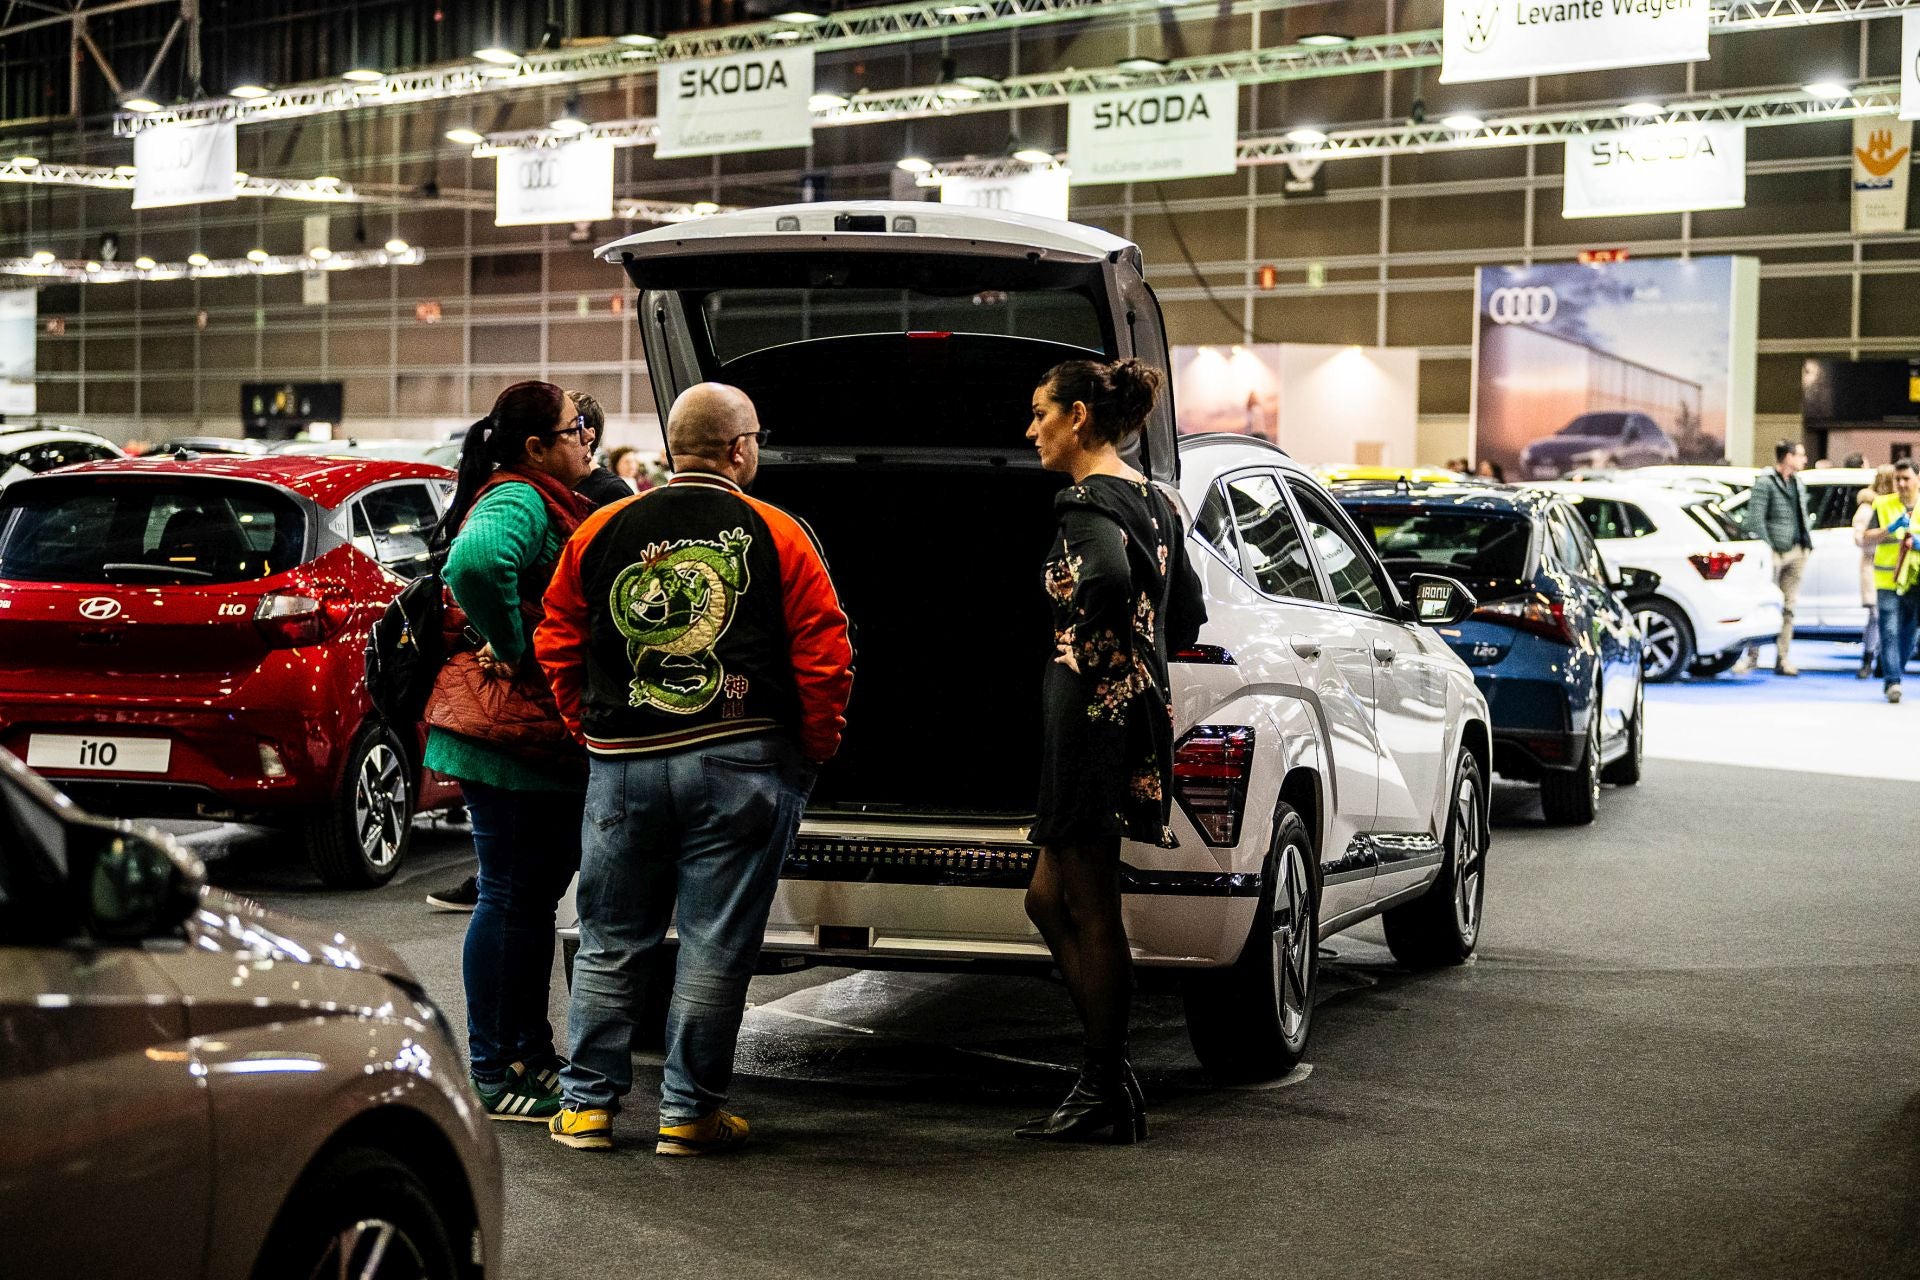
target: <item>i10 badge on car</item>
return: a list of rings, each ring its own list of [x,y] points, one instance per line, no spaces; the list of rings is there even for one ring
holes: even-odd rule
[[[1135,357],[1164,372],[1168,356],[1161,316],[1135,245],[1092,227],[953,205],[823,202],[714,217],[628,238],[601,250],[640,290],[647,363],[662,412],[693,379],[714,378],[744,389],[781,435],[762,451],[755,492],[809,522],[859,637],[859,665],[841,754],[821,771],[763,941],[770,963],[932,967],[986,963],[1048,969],[1052,957],[1022,907],[1036,852],[1026,835],[1034,819],[1048,622],[1037,569],[1063,479],[1042,469],[1023,436],[1034,386],[1059,361]],[[1171,846],[1122,844],[1123,912],[1136,963],[1182,973],[1190,1039],[1205,1065],[1220,1075],[1272,1077],[1297,1063],[1310,1033],[1320,939],[1380,914],[1394,953],[1409,964],[1460,963],[1475,950],[1481,917],[1490,741],[1486,704],[1465,666],[1388,580],[1369,542],[1309,474],[1274,447],[1243,437],[1177,437],[1165,398],[1126,457],[1183,511],[1210,618],[1196,646],[1171,656],[1175,733]],[[1472,609],[1471,596],[1436,576],[1420,613],[1440,626]],[[902,546],[936,557],[939,591],[900,591]],[[656,1035],[666,1006],[658,985],[640,1003],[645,1030]],[[860,404],[912,404],[912,426],[859,411]]]

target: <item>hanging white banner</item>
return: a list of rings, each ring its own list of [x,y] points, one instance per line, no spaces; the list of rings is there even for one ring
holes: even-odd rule
[[[1069,100],[1068,147],[1071,185],[1107,184],[1232,174],[1235,170],[1238,87],[1229,82],[1078,96]]]
[[[768,51],[709,59],[662,63],[658,73],[658,136],[654,154],[662,159],[810,146],[813,119],[807,103],[813,91],[814,55],[810,48],[777,52]]]
[[[33,289],[0,290],[0,414],[32,414],[36,412],[36,392],[37,290]]]
[[[1678,123],[1616,131],[1598,132],[1569,139],[1565,151],[1565,186],[1563,218],[1574,218],[1662,213],[1745,207],[1745,126],[1726,123]]]
[[[236,200],[236,126],[230,122],[213,124],[156,126],[136,134],[134,149],[135,176],[132,208],[136,210],[211,202]]]
[[[1908,185],[1911,162],[1912,122],[1887,116],[1854,119],[1852,158],[1852,229],[1855,234],[1905,231],[1907,226]]]
[[[612,218],[614,145],[608,141],[584,140],[553,147],[519,149],[502,152],[496,159],[496,226],[602,221]]]
[[[1708,0],[1447,0],[1443,20],[1443,59],[1440,80],[1444,83],[1494,80],[1618,67],[1637,67],[1708,59]]]
[[[942,203],[1025,213],[1062,220],[1068,220],[1070,174],[1066,168],[1057,167],[995,178],[971,177],[947,177],[941,183]]]
[[[1902,19],[1902,48],[1900,65],[1901,89],[1899,117],[1906,120],[1920,119],[1920,12],[1909,11]]]

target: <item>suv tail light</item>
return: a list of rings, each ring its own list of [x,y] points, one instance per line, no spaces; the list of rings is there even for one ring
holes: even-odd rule
[[[316,584],[305,589],[273,591],[262,597],[254,615],[254,623],[270,648],[295,648],[322,642],[332,637],[346,623],[351,611],[351,596],[346,588],[333,584]]]
[[[1575,638],[1566,617],[1564,603],[1557,601],[1550,602],[1513,600],[1482,605],[1471,616],[1470,620],[1507,625],[1562,643],[1574,644]]]
[[[1705,580],[1718,581],[1724,578],[1734,564],[1738,563],[1745,558],[1744,553],[1717,551],[1708,553],[1694,554],[1687,556],[1689,561]]]
[[[1249,726],[1195,726],[1175,747],[1173,768],[1175,796],[1208,845],[1217,847],[1237,845],[1252,766],[1255,731]]]

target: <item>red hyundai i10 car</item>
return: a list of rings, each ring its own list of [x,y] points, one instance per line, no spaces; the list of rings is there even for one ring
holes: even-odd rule
[[[421,735],[416,728],[397,735],[375,716],[364,687],[364,651],[370,627],[405,581],[429,568],[425,538],[451,491],[451,472],[416,463],[318,457],[178,458],[95,462],[19,481],[0,494],[0,744],[96,812],[126,816],[200,817],[283,826],[297,831],[318,874],[332,885],[375,885],[392,878],[407,850],[413,813],[459,804],[457,787],[420,769]]]

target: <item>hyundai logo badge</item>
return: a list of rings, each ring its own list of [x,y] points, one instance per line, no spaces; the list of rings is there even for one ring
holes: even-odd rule
[[[79,610],[83,617],[96,621],[105,621],[118,616],[122,610],[121,602],[111,597],[91,597],[80,602]]]

